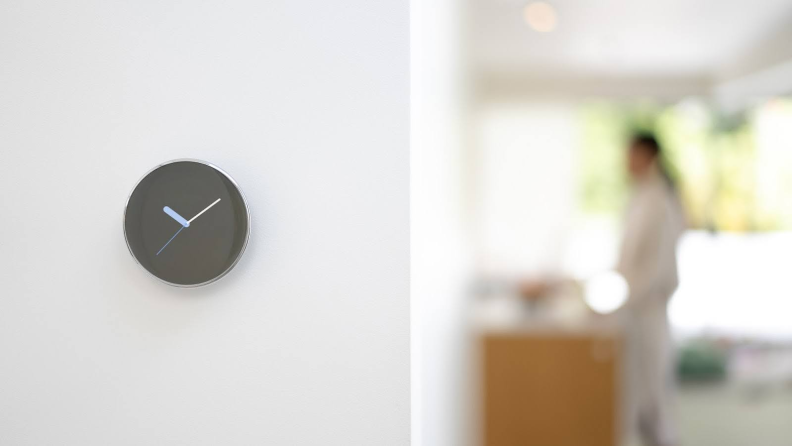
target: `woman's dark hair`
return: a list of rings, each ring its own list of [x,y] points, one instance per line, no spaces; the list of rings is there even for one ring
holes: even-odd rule
[[[630,146],[632,149],[639,148],[648,151],[657,161],[660,172],[668,184],[672,189],[676,189],[676,184],[670,173],[667,160],[664,156],[662,148],[654,134],[649,132],[638,132],[633,135]]]
[[[646,132],[636,133],[632,138],[631,147],[640,147],[644,149],[649,151],[653,156],[660,156],[661,148],[657,140],[653,134]]]

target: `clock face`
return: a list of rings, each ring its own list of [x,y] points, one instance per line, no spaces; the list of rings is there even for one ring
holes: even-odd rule
[[[236,184],[225,172],[208,163],[192,160],[178,160],[158,166],[147,174],[136,186],[129,198],[124,217],[124,233],[130,252],[139,264],[158,279],[174,286],[189,287],[204,285],[217,280],[231,270],[244,252],[249,236],[249,211],[243,195]]]

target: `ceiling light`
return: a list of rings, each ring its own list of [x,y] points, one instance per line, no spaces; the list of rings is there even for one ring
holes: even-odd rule
[[[534,2],[527,5],[524,10],[524,19],[531,28],[538,32],[551,32],[557,27],[557,17],[555,9],[547,3],[543,2]]]

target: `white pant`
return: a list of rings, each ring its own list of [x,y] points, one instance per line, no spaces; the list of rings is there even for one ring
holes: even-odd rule
[[[626,377],[626,396],[625,427],[628,440],[640,436],[646,446],[666,446],[675,445],[678,440],[673,415],[673,404],[675,390],[674,379],[675,358],[664,300],[662,305],[652,308],[629,309],[622,314],[625,329]]]

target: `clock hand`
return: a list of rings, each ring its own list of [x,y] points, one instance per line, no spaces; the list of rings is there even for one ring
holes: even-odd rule
[[[166,205],[163,209],[164,212],[173,218],[182,225],[182,226],[161,249],[157,252],[156,256],[158,256],[164,249],[184,228],[189,227],[191,222],[201,215],[216,204],[222,200],[219,198],[203,210],[194,216],[191,220],[187,221],[177,213],[167,206]]]
[[[216,204],[221,200],[219,197],[218,199],[208,206],[203,210],[197,214],[191,219],[187,222],[189,227],[189,223],[190,223],[205,212]]]
[[[156,256],[158,256],[162,251],[186,226],[182,226],[171,238],[157,253]]]
[[[163,209],[164,212],[170,216],[184,227],[188,227],[190,226],[190,222],[185,219],[177,213],[167,206],[166,205]]]

